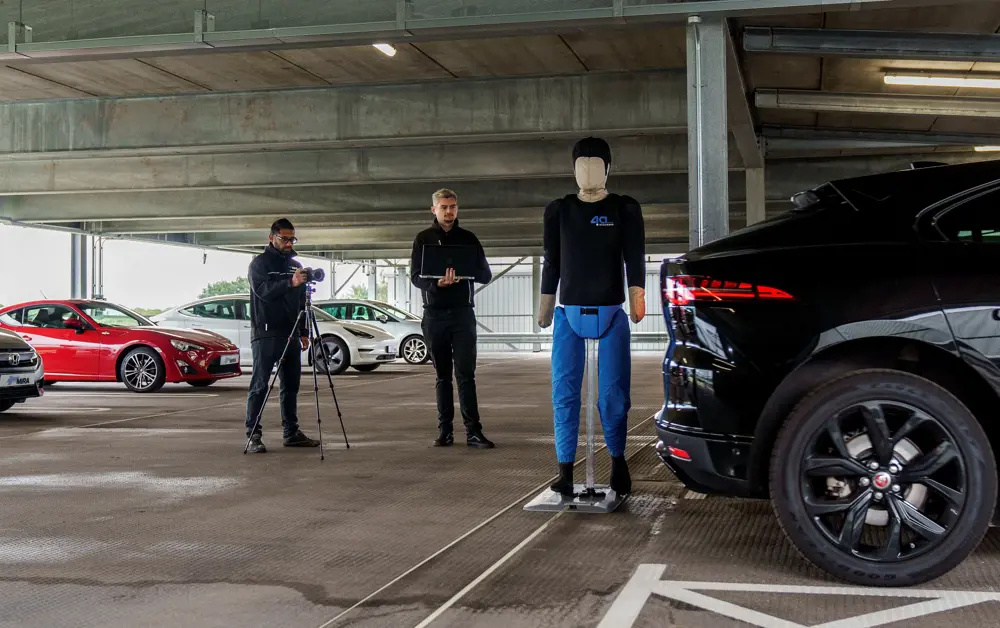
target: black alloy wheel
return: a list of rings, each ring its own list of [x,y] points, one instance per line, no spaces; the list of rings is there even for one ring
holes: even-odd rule
[[[856,371],[822,386],[805,397],[789,416],[777,439],[771,462],[771,494],[775,512],[788,538],[806,558],[825,571],[853,583],[880,586],[907,586],[922,583],[947,573],[965,559],[980,542],[989,526],[996,500],[997,478],[994,456],[982,427],[969,410],[951,393],[929,380],[902,371],[880,370]]]

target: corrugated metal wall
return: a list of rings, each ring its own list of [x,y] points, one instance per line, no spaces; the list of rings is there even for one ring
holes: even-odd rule
[[[533,306],[533,284],[531,272],[531,259],[527,258],[517,267],[500,277],[475,296],[477,318],[481,325],[480,331],[528,333],[533,332],[536,313]],[[660,262],[656,261],[647,262],[646,291],[646,318],[637,325],[629,324],[632,331],[666,333],[660,298],[659,279]],[[397,306],[406,308],[420,317],[422,310],[422,298],[419,290],[410,283],[407,274],[396,282],[390,279],[389,284],[399,286],[399,294],[395,298],[390,289],[390,300],[394,300]],[[533,351],[533,344],[517,344],[513,345],[480,343],[480,351]],[[632,342],[633,351],[666,351],[666,342]],[[507,268],[514,260],[490,264],[495,275]],[[545,351],[550,350],[551,344],[543,343],[541,349]],[[408,295],[403,292],[404,285],[410,289]],[[550,328],[543,331],[543,335],[552,333]],[[629,306],[626,300],[625,307],[627,312]],[[407,268],[399,273],[408,272]]]

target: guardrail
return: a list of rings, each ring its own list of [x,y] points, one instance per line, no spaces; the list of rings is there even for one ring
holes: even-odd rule
[[[552,333],[508,332],[480,332],[478,334],[478,342],[486,344],[531,344],[536,343],[551,344],[553,340]],[[669,342],[669,335],[665,332],[631,332],[631,342]]]

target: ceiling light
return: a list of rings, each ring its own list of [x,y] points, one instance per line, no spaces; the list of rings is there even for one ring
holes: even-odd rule
[[[924,86],[939,87],[970,88],[979,88],[1000,89],[1000,77],[993,78],[962,76],[932,75],[911,75],[888,73],[884,77],[885,84],[892,85]]]
[[[381,43],[372,44],[373,46],[388,56],[391,57],[395,56],[396,52],[395,47],[390,44]]]
[[[986,145],[988,146],[976,146],[975,149],[976,152],[996,152],[1000,151],[1000,146],[992,146]]]

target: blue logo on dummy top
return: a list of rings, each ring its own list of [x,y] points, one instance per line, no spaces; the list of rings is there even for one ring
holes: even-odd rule
[[[605,227],[610,227],[614,226],[614,223],[610,221],[607,216],[594,216],[590,222],[592,224],[596,226]]]

